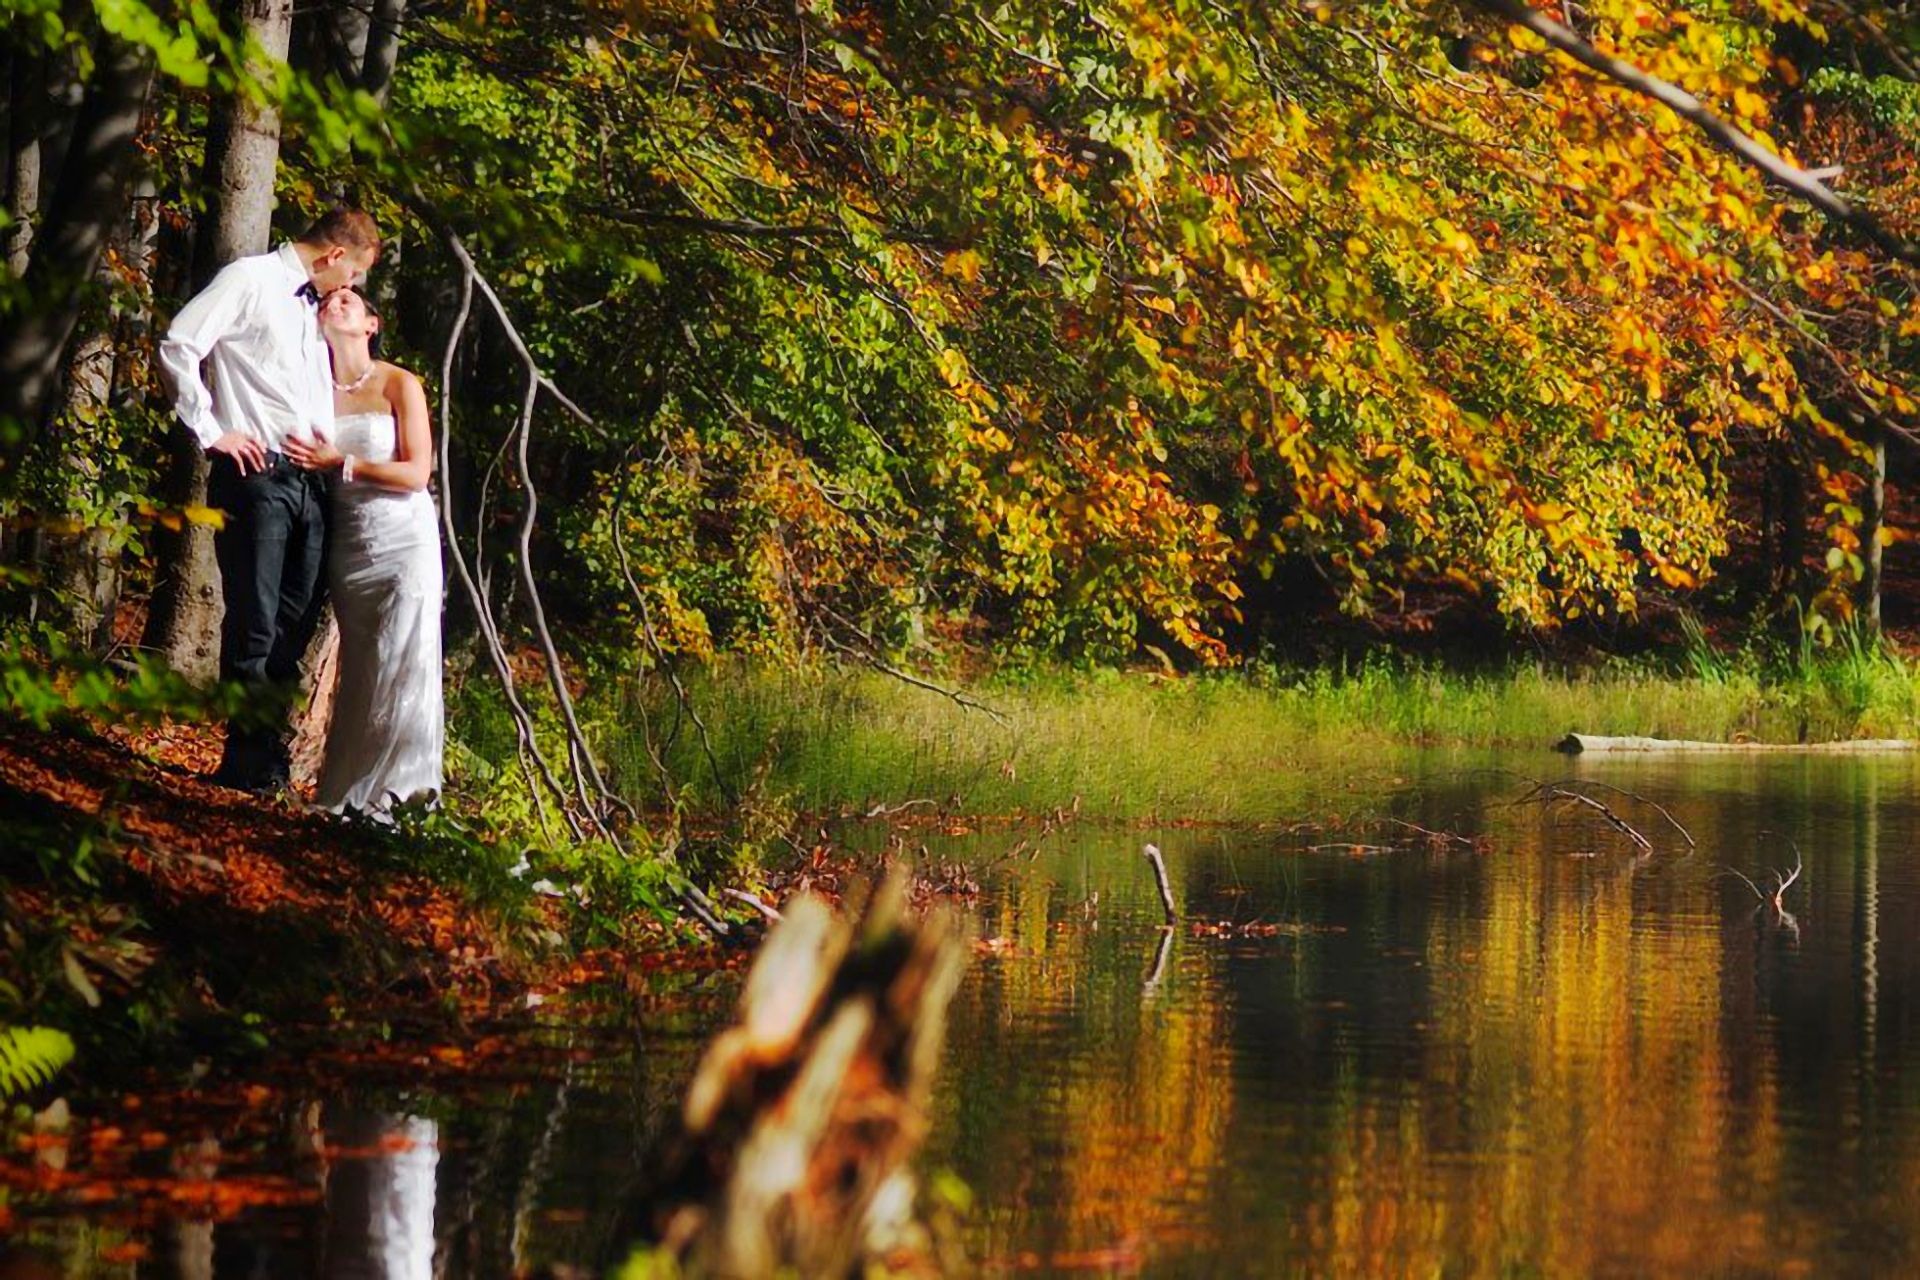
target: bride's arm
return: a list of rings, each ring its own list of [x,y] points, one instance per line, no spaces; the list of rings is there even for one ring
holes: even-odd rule
[[[387,398],[396,418],[396,458],[386,462],[355,461],[353,478],[391,490],[416,491],[426,488],[432,471],[431,421],[423,386],[416,376],[406,370],[396,370],[388,381]]]

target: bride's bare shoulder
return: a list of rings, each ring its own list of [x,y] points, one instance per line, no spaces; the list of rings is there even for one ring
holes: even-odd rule
[[[382,388],[388,400],[396,403],[403,397],[411,393],[424,390],[423,383],[418,376],[403,367],[382,361],[383,373]]]

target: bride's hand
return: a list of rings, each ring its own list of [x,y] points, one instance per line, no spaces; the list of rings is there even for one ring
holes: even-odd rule
[[[327,470],[340,467],[344,456],[324,437],[317,434],[311,441],[289,436],[283,443],[282,448],[287,456],[295,465],[307,470]]]

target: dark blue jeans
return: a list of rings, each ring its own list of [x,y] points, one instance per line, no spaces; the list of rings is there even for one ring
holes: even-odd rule
[[[214,455],[209,482],[209,502],[227,516],[214,538],[224,602],[220,667],[221,679],[240,683],[252,696],[257,709],[230,722],[219,778],[233,785],[257,789],[285,783],[288,769],[287,713],[298,687],[299,663],[314,632],[324,600],[328,502],[325,482],[318,474],[302,471],[280,454],[271,453],[266,470],[242,476],[230,458]]]

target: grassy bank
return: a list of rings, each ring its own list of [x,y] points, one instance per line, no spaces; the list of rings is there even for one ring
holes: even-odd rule
[[[727,664],[707,669],[690,683],[721,774],[731,788],[786,797],[803,810],[844,811],[921,799],[985,814],[1071,805],[1110,816],[1255,816],[1284,811],[1289,773],[1324,766],[1346,768],[1357,778],[1395,769],[1409,747],[1544,748],[1569,731],[1711,740],[1789,741],[1920,736],[1920,670],[1898,657],[1857,644],[1774,662],[1720,659],[1703,650],[1666,666],[1613,664],[1571,673],[1525,663],[1482,674],[1385,661],[1342,670],[1270,671],[1178,679],[1111,673],[1002,677],[968,689],[999,718],[864,669]],[[655,724],[678,725],[668,754],[671,767],[708,804],[721,798],[697,734],[660,687],[645,687],[603,719],[614,770],[637,795],[645,795],[652,775],[636,726],[643,702]]]

